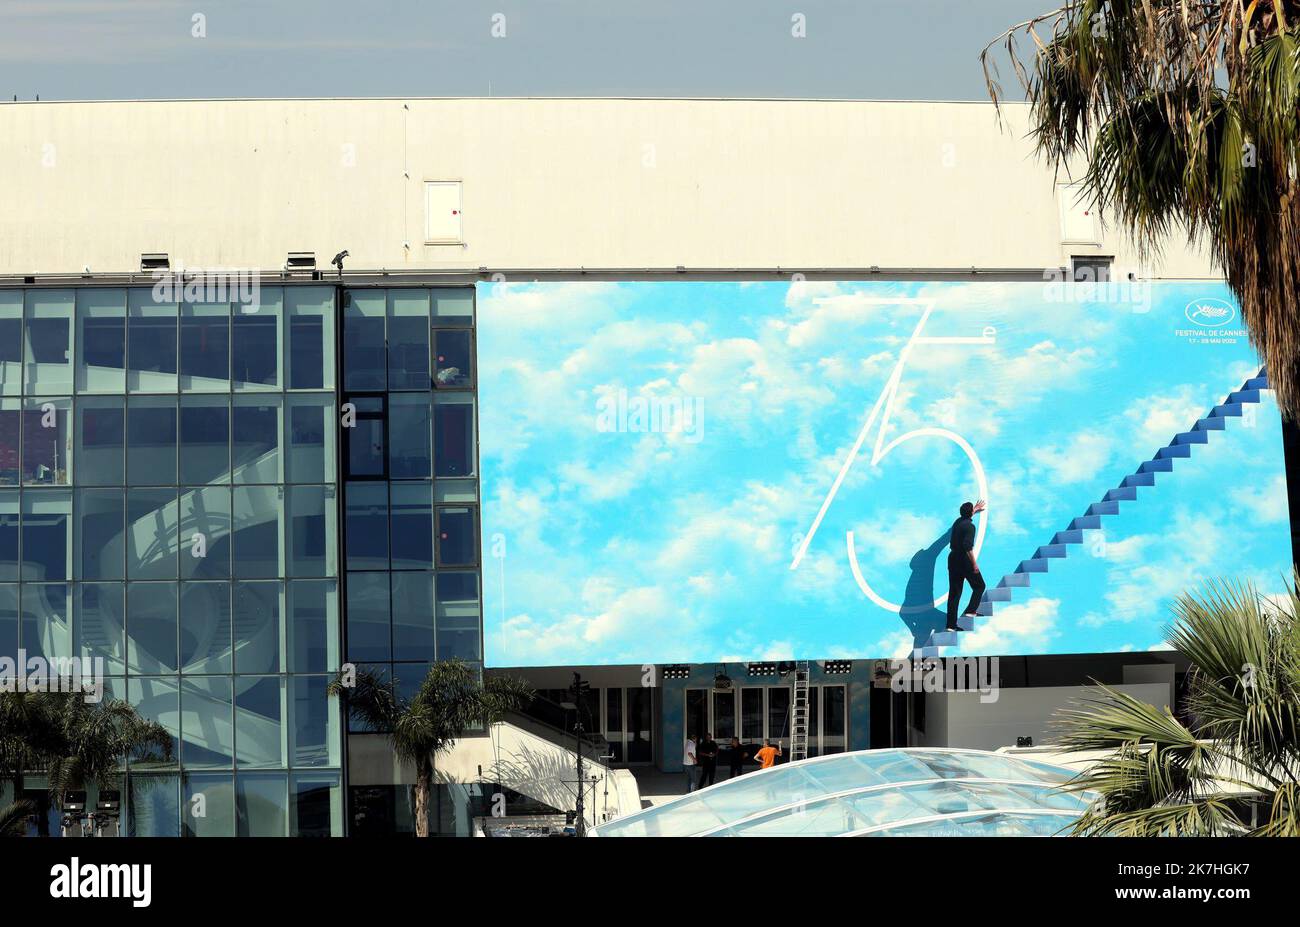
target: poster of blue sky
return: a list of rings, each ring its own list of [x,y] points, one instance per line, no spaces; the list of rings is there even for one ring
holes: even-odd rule
[[[1094,285],[1048,282],[690,282],[482,283],[478,305],[486,659],[492,666],[902,657],[944,621],[948,531],[962,501],[987,498],[976,554],[987,583],[1027,570],[950,653],[996,655],[1162,649],[1173,597],[1211,576],[1250,579],[1266,591],[1281,589],[1291,560],[1279,412],[1269,390],[1225,400],[1260,372],[1227,288],[1208,282]]]

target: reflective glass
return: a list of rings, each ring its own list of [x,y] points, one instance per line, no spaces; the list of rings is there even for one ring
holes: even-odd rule
[[[346,484],[346,534],[347,568],[352,569],[372,569],[385,570],[389,567],[388,484],[381,482],[353,482]]]
[[[282,620],[282,584],[277,581],[264,582],[239,582],[234,585],[234,619],[235,673],[246,674],[279,673],[285,670],[281,656]]]
[[[394,394],[389,397],[389,478],[394,479],[427,479],[432,473],[430,446],[432,436],[429,397],[427,393],[414,394]]]
[[[126,417],[124,399],[120,397],[80,397],[76,405],[76,456],[79,466],[76,480],[79,485],[100,486],[122,486],[125,482],[125,456],[124,441]],[[4,428],[0,423],[0,436]],[[0,483],[4,476],[0,471]]]
[[[126,289],[83,287],[76,290],[76,304],[78,325],[77,342],[78,361],[76,375],[77,392],[124,393],[126,388]]]
[[[434,638],[434,574],[429,572],[391,573],[392,644],[394,660],[432,661],[435,657]]]
[[[472,394],[449,394],[435,394],[434,445],[437,477],[469,476],[474,474],[475,439],[474,434],[474,408]]]
[[[0,584],[0,656],[7,656],[17,659],[20,614],[20,605],[19,601],[20,589],[19,584]]]
[[[461,566],[474,565],[477,561],[478,551],[475,513],[476,509],[464,506],[446,506],[437,508],[438,562],[440,566]]]
[[[184,778],[183,837],[235,837],[234,781],[231,773],[185,773]]]
[[[20,645],[29,656],[39,656],[49,660],[72,657],[71,612],[70,608],[71,586],[63,583],[53,584],[24,583],[21,588],[21,612]]]
[[[258,305],[234,304],[231,322],[232,330],[232,377],[236,391],[277,389],[281,384],[280,367],[281,358],[280,333],[283,311],[283,293],[280,287],[261,287]]]
[[[131,289],[128,294],[127,345],[128,374],[127,379],[128,390],[135,392],[175,392],[177,388],[177,372],[178,304],[155,302],[152,289]]]
[[[236,803],[237,837],[282,837],[287,835],[287,784],[285,774],[241,774],[236,777]]]
[[[470,287],[456,287],[452,288],[431,288],[433,324],[436,327],[468,327],[473,324],[474,302],[474,289]]]
[[[282,483],[280,445],[282,430],[281,418],[282,402],[281,397],[236,396],[234,402],[233,447],[233,466],[235,483]]]
[[[234,576],[244,578],[274,578],[284,575],[281,550],[283,531],[283,490],[274,486],[236,486],[233,491],[232,546]]]
[[[180,775],[137,775],[130,776],[126,806],[123,811],[126,816],[125,831],[130,837],[180,837]]]
[[[320,837],[343,836],[343,805],[339,773],[296,773],[291,776],[291,811],[290,834],[299,837]]]
[[[231,585],[225,582],[187,582],[180,585],[180,660],[182,673],[193,674],[229,673],[232,669]]]
[[[329,676],[296,676],[289,679],[292,696],[291,706],[292,716],[292,765],[299,767],[334,766],[339,764],[338,700],[329,696],[327,692]]]
[[[288,385],[290,389],[332,389],[334,385],[334,289],[329,287],[312,287],[290,286],[284,288],[284,301],[288,333]]]
[[[126,512],[125,495],[122,489],[85,489],[76,491],[77,505],[77,523],[75,535],[76,556],[74,566],[75,578],[89,580],[121,580],[125,578],[125,520]]]
[[[301,486],[289,486],[286,491],[286,514],[288,530],[287,547],[289,552],[288,577],[317,577],[332,576],[336,574],[337,522],[334,487],[330,486]]]
[[[180,727],[179,688],[175,678],[151,679],[135,677],[127,679],[127,698],[143,719],[159,723],[173,738],[172,760],[164,760],[155,747],[138,750],[131,755],[130,761],[133,768],[145,767],[176,766],[179,752]]]
[[[71,490],[39,490],[29,489],[22,494],[22,579],[27,582],[64,581],[71,579],[70,570],[72,560],[71,515]]]
[[[22,471],[20,460],[22,417],[22,399],[0,399],[0,485],[17,485],[21,482]]]
[[[347,578],[347,637],[348,657],[350,661],[365,661],[386,662],[391,659],[389,573],[350,573]]]
[[[234,736],[232,684],[229,676],[206,677],[198,676],[182,679],[180,690],[181,722],[180,759],[183,766],[195,768],[230,768],[233,761]]]
[[[74,585],[75,642],[76,654],[84,658],[104,658],[104,672],[111,674],[121,674],[125,667],[125,587],[120,583],[79,583]]]
[[[0,290],[0,395],[19,395],[21,390],[23,346],[22,329],[23,303],[23,290]]]
[[[316,483],[333,482],[335,475],[335,440],[334,403],[332,395],[300,395],[289,396],[286,426],[287,436],[286,478],[289,483]]]
[[[75,306],[75,291],[59,289],[30,289],[25,292],[25,317],[23,331],[25,378],[25,391],[27,395],[67,395],[73,392],[73,368],[72,335]]]
[[[437,631],[437,656],[438,660],[457,659],[472,661],[480,660],[480,606],[477,574],[465,572],[440,572],[436,575],[437,601],[436,627]]]
[[[127,661],[130,672],[154,675],[175,673],[178,667],[177,585],[173,583],[127,583]]]
[[[352,290],[345,295],[344,323],[344,388],[349,391],[384,390],[387,385],[386,370],[385,297],[383,290]]]
[[[28,485],[70,485],[72,461],[71,454],[73,445],[70,429],[72,405],[71,398],[26,399],[23,414],[22,459],[23,482]]]
[[[473,386],[473,354],[471,334],[468,330],[444,330],[433,331],[434,347],[435,386],[440,389],[467,388]]]
[[[21,575],[21,565],[19,560],[20,542],[20,494],[18,490],[0,490],[0,581],[18,581]]]
[[[177,483],[177,402],[175,397],[129,397],[127,409],[127,476],[129,485],[167,485]]]
[[[388,290],[388,389],[393,390],[413,390],[428,391],[430,387],[429,356],[429,294],[427,289],[413,288],[397,288]]]
[[[354,397],[349,400],[355,408],[355,420],[351,426],[344,429],[346,446],[348,475],[355,477],[380,477],[384,475],[386,462],[385,447],[385,403],[383,397]]]
[[[230,306],[227,302],[214,304],[186,302],[180,308],[180,388],[185,391],[206,392],[230,390]]]
[[[288,585],[288,624],[290,671],[296,673],[327,672],[336,670],[339,664],[337,584],[335,580],[293,580]]]
[[[433,570],[433,524],[432,487],[430,483],[392,483],[390,493],[391,557],[392,570]]]
[[[182,396],[180,400],[179,419],[179,434],[180,438],[179,461],[180,482],[189,485],[200,485],[210,483],[228,483],[230,479],[230,402],[227,396]]]
[[[236,721],[236,764],[242,768],[280,768],[284,766],[284,754],[281,721],[283,714],[283,676],[236,676],[235,681]]]
[[[127,579],[175,580],[178,576],[178,555],[179,549],[177,493],[175,489],[132,489],[127,491],[125,552]]]

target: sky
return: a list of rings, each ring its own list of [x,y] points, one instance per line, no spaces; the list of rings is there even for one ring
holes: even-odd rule
[[[961,502],[984,496],[990,503],[978,559],[990,587],[1009,573],[1260,369],[1225,287],[1214,283],[1118,285],[1101,291],[1041,283],[482,283],[478,303],[485,649],[490,666],[903,657],[945,619],[947,535]],[[1279,412],[1268,391],[1246,416],[1234,419],[1086,535],[961,638],[960,654],[997,655],[1163,649],[1174,596],[1216,576],[1253,580],[1266,594],[1280,591],[1291,561]],[[842,468],[846,473],[801,558],[798,553]],[[902,360],[896,394],[880,398]],[[861,453],[844,466],[866,424]]]
[[[652,3],[604,2],[597,0],[227,0],[3,0],[0,4],[0,100],[32,100],[258,97],[590,96],[753,97],[985,100],[979,51],[1006,27],[1052,7],[1041,0],[662,0]]]

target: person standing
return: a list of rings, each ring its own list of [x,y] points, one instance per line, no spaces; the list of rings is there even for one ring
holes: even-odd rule
[[[706,733],[705,737],[698,747],[698,756],[701,770],[699,787],[704,788],[715,783],[716,770],[719,748],[710,731]]]
[[[957,612],[964,582],[971,586],[971,597],[961,617],[971,617],[975,616],[986,587],[978,566],[974,552],[976,529],[972,516],[985,510],[987,505],[982,499],[973,504],[967,501],[960,506],[959,517],[953,524],[950,534],[950,550],[948,558],[949,588],[947,611],[946,630],[959,632]]]
[[[779,746],[773,746],[770,739],[765,739],[763,747],[757,751],[755,758],[760,762],[760,770],[772,767],[775,763],[777,758],[782,756],[782,752]]]
[[[687,737],[684,751],[683,764],[687,782],[687,793],[693,792],[697,786],[698,763],[696,739],[693,734]]]
[[[743,773],[743,765],[745,758],[745,751],[738,737],[732,736],[729,746],[730,753],[729,756],[729,778],[733,779],[739,776]]]

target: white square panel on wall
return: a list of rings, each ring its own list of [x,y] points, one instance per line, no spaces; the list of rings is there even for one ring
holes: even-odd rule
[[[1063,244],[1101,244],[1100,229],[1096,210],[1092,206],[1082,183],[1058,183],[1057,188],[1061,222],[1061,240]]]
[[[459,244],[463,242],[462,219],[462,181],[425,181],[425,242],[431,244]]]

